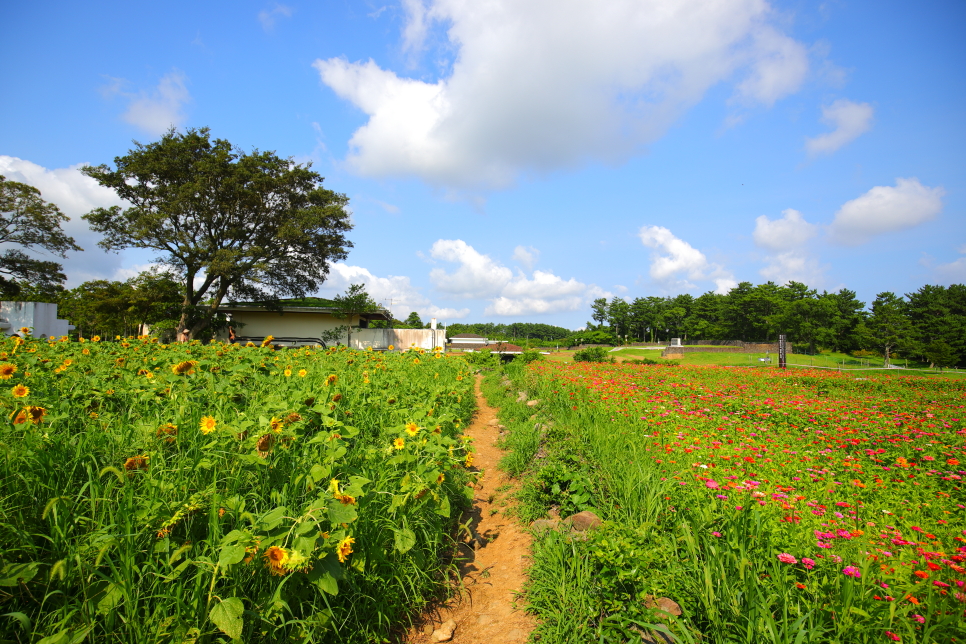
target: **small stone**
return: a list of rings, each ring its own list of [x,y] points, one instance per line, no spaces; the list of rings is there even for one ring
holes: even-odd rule
[[[498,426],[500,421],[496,418],[492,418],[488,423],[489,426]]]
[[[500,431],[506,431],[507,427],[505,425],[499,424],[497,426]]]
[[[530,524],[530,528],[536,533],[543,533],[557,528],[557,521],[550,519],[537,519]]]
[[[431,635],[434,629],[432,623],[428,623],[423,626],[422,631],[423,635]]]
[[[525,402],[528,407],[534,407],[540,404],[542,400],[536,399]]]
[[[588,511],[582,511],[564,519],[565,523],[569,524],[573,531],[582,532],[592,530],[598,527],[602,524],[602,520],[595,513]]]
[[[456,624],[454,620],[450,619],[443,623],[440,628],[435,630],[432,634],[433,639],[437,642],[443,642],[451,640],[456,629]]]
[[[521,392],[518,392],[518,396],[516,402],[526,402],[528,398],[527,393],[523,391],[519,391]]]
[[[645,598],[645,607],[651,609],[657,609],[673,616],[682,616],[681,606],[669,598],[663,597],[655,599],[653,596],[649,595]]]

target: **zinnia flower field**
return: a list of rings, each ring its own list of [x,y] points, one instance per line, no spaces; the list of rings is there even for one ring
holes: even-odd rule
[[[472,453],[460,430],[474,406],[467,363],[420,351],[384,353],[199,344],[161,346],[148,337],[101,343],[11,338],[0,341],[0,401],[5,419],[0,426],[0,641],[57,644],[88,642],[356,642],[383,641],[400,622],[446,588],[445,551],[469,489],[465,465]]]
[[[586,506],[603,516],[606,524],[586,541],[575,543],[551,532],[536,544],[529,599],[542,618],[541,641],[635,641],[645,624],[664,623],[681,641],[732,642],[869,642],[943,643],[966,640],[966,385],[954,380],[892,377],[858,378],[849,374],[800,370],[536,363],[516,376],[516,383],[539,400],[542,449],[531,468],[553,460],[557,444],[578,470],[565,481],[586,477],[593,483],[594,497]],[[664,595],[681,605],[681,617],[651,610],[648,598]],[[534,425],[533,417],[513,429],[523,435]]]

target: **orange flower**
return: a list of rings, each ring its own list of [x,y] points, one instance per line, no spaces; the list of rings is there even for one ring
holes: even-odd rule
[[[905,599],[906,599],[917,606],[920,602],[916,597],[909,595],[907,595]]]
[[[926,579],[929,577],[929,573],[928,573],[924,571],[914,571],[915,572],[913,574],[917,577],[921,579]]]
[[[947,465],[952,466],[954,467],[959,465],[960,461],[959,460],[954,458],[951,458],[946,461]]]

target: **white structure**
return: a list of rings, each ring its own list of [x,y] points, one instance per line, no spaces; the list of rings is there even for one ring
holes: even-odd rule
[[[20,329],[26,327],[30,329],[32,337],[43,338],[59,337],[67,335],[69,330],[76,328],[66,320],[57,319],[57,304],[51,303],[3,301],[0,304],[0,331],[7,335],[20,334]]]
[[[681,338],[671,338],[671,341],[669,346],[674,347],[681,347],[682,345]]]

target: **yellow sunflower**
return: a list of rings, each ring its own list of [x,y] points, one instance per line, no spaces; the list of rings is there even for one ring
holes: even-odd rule
[[[0,365],[0,379],[6,380],[10,378],[15,374],[18,368],[15,364],[5,363]]]
[[[27,386],[20,384],[13,387],[12,392],[13,396],[17,398],[21,398],[25,397],[29,394],[30,390]]]
[[[284,548],[276,546],[271,546],[266,550],[264,555],[265,563],[273,575],[284,575],[288,572],[284,567],[289,558],[289,552]]]
[[[406,424],[405,429],[406,433],[411,437],[415,437],[419,433],[420,429],[416,423],[412,422]]]
[[[404,439],[400,437],[401,438],[396,438],[393,443],[393,447],[397,450],[401,450],[405,448],[405,443]]]
[[[218,421],[214,417],[206,416],[201,419],[200,424],[200,429],[202,433],[207,435],[214,431]]]
[[[352,545],[355,541],[355,539],[351,537],[346,537],[340,541],[337,547],[337,555],[340,562],[344,562],[353,551]]]

